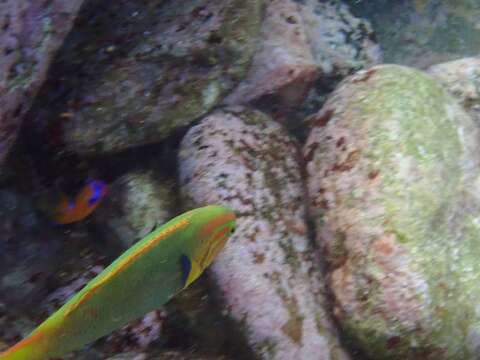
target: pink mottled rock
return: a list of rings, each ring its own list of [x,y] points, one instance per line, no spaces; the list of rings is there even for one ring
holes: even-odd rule
[[[279,125],[263,114],[238,108],[214,112],[189,131],[182,141],[180,152],[180,180],[184,197],[192,206],[213,203],[229,205],[238,214],[237,230],[213,265],[211,273],[217,285],[224,305],[223,312],[234,319],[247,338],[250,345],[258,358],[279,360],[302,359],[348,359],[339,344],[335,330],[325,310],[324,287],[315,253],[309,241],[305,219],[305,202],[300,169],[297,160],[297,143],[288,136]]]
[[[228,104],[233,104],[247,102],[266,95],[278,93],[283,96],[282,100],[292,103],[298,102],[310,87],[317,76],[317,69],[309,45],[304,23],[299,11],[300,4],[292,0],[274,0],[267,3],[264,21],[262,25],[258,51],[254,56],[252,65],[246,77],[234,91],[224,100]],[[287,89],[296,89],[295,93]]]
[[[53,57],[71,28],[83,0],[62,0],[45,1],[8,0],[0,2],[0,142],[0,164],[2,163],[15,139],[23,116],[29,108],[34,97],[45,78]]]
[[[255,55],[250,69],[246,77],[226,99],[224,103],[231,104],[245,103],[274,95],[283,104],[288,106],[297,105],[302,101],[317,78],[333,78],[337,76],[344,76],[356,69],[372,65],[381,61],[381,53],[379,47],[373,39],[373,32],[368,21],[355,18],[349,11],[347,6],[336,2],[320,2],[316,0],[299,1],[289,0],[274,0],[268,2],[259,40],[259,49]]]
[[[471,57],[447,62],[431,66],[427,71],[449,91],[454,97],[458,99],[464,108],[473,118],[478,123],[480,123],[480,58],[476,57]]]

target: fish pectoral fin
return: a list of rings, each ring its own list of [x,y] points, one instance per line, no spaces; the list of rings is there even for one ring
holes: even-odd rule
[[[191,260],[188,256],[184,255],[183,254],[181,258],[182,272],[182,281],[184,285],[184,288],[188,287],[191,283],[199,277],[202,272],[201,266],[194,260]]]

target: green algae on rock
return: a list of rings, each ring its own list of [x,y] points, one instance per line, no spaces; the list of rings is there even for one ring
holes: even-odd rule
[[[329,284],[334,296],[336,317],[350,339],[373,359],[476,359],[480,348],[480,313],[477,303],[480,296],[480,250],[479,243],[480,219],[478,130],[473,121],[438,83],[423,72],[395,65],[383,65],[359,72],[343,81],[316,116],[315,123],[304,149],[307,166],[310,203],[317,230],[317,241],[323,247],[329,263]]]
[[[116,39],[116,35],[126,33],[123,37],[103,49],[97,49],[98,54],[92,64],[86,62],[83,77],[79,77],[75,93],[66,103],[75,104],[74,116],[64,125],[64,139],[68,148],[81,154],[111,153],[137,146],[162,140],[179,127],[185,126],[214,107],[232,87],[243,77],[255,48],[255,42],[261,21],[262,0],[212,0],[204,1],[194,0],[182,1],[181,8],[175,0],[161,1],[157,0],[145,7],[141,1],[129,2],[121,1],[112,3],[108,13],[115,12],[115,16],[105,16],[99,20],[100,28],[107,28],[111,38]],[[148,26],[134,22],[135,17],[145,21]],[[107,45],[98,40],[93,46]],[[139,29],[126,32],[125,28]],[[138,10],[133,11],[136,2]],[[131,37],[137,42],[132,44]],[[75,61],[72,55],[71,62]]]
[[[327,313],[324,295],[324,283],[307,233],[305,199],[299,163],[298,144],[284,132],[281,126],[260,112],[235,107],[214,112],[190,129],[182,141],[179,153],[179,172],[182,191],[188,203],[194,205],[211,203],[226,204],[237,213],[237,228],[231,239],[214,263],[210,272],[224,303],[224,312],[235,321],[258,358],[276,360],[305,359],[349,359],[340,346],[335,329]]]

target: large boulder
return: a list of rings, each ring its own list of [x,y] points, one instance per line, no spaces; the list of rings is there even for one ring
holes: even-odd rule
[[[176,0],[133,1],[122,0],[104,5],[94,1],[81,15],[70,43],[61,54],[55,79],[63,79],[61,83],[52,80],[50,91],[45,91],[42,101],[38,101],[37,121],[39,125],[57,120],[63,131],[63,142],[69,150],[82,154],[114,153],[129,148],[160,141],[170,135],[178,128],[187,125],[213,108],[233,86],[241,79],[246,71],[255,48],[255,41],[260,27],[262,10],[262,0],[210,0],[206,1],[194,0],[183,1],[180,8]],[[42,118],[41,112],[50,101],[49,107]],[[82,64],[78,65],[78,59],[82,59]]]
[[[327,313],[324,295],[324,285],[314,250],[308,236],[304,191],[299,164],[297,143],[288,136],[279,125],[264,114],[239,108],[231,108],[217,111],[202,120],[200,124],[191,128],[182,141],[179,155],[180,181],[185,199],[189,205],[222,204],[230,206],[238,216],[237,229],[211,268],[211,275],[218,288],[218,295],[222,300],[224,313],[235,320],[258,358],[267,359],[349,359],[339,345],[336,333]]]
[[[253,58],[252,64],[245,78],[224,101],[229,104],[264,101],[271,106],[272,97],[279,101],[281,106],[295,106],[302,102],[310,89],[318,78],[321,82],[348,74],[355,70],[380,62],[381,54],[368,21],[356,18],[350,12],[347,6],[335,1],[308,0],[304,1],[286,0],[267,1],[264,21],[262,25],[258,48]]]
[[[480,293],[480,249],[479,142],[477,127],[456,101],[435,81],[423,72],[395,65],[384,65],[360,72],[342,82],[315,118],[313,128],[303,151],[307,162],[309,201],[317,232],[317,241],[327,257],[329,285],[334,297],[334,314],[348,337],[373,359],[477,359],[480,348],[480,315],[477,304]]]
[[[0,164],[2,164],[15,139],[23,117],[30,107],[33,99],[44,81],[53,58],[72,26],[83,0],[56,0],[44,2],[40,1],[16,0],[5,0],[0,3],[0,145]]]

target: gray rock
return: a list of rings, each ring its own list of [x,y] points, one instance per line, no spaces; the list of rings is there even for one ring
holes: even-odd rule
[[[480,124],[480,58],[465,58],[431,66],[427,71],[448,90],[454,97],[458,99],[463,107],[478,124]]]
[[[478,239],[480,219],[478,130],[473,121],[441,86],[425,73],[400,66],[386,65],[362,71],[346,79],[331,96],[318,115],[304,150],[307,165],[310,206],[316,226],[318,244],[323,247],[328,261],[328,276],[335,303],[334,314],[348,336],[373,359],[477,359],[480,347],[478,298],[480,294],[480,271]]]
[[[120,354],[109,358],[106,360],[145,360],[149,359],[154,360],[230,360],[225,357],[215,357],[205,356],[199,355],[193,352],[171,351],[166,351],[147,357],[147,355],[142,353],[130,353]]]
[[[125,250],[152,231],[158,226],[162,225],[174,216],[173,205],[175,201],[173,194],[173,184],[157,178],[153,171],[135,171],[122,176],[109,185],[109,194],[93,215],[94,220],[99,226],[105,237],[116,250]]]
[[[318,264],[307,235],[304,195],[299,165],[297,144],[274,122],[264,114],[239,108],[233,108],[213,113],[191,129],[183,139],[179,154],[180,180],[187,203],[196,206],[207,204],[222,204],[230,206],[238,215],[237,230],[210,269],[224,304],[224,313],[234,319],[247,338],[257,357],[265,359],[348,359],[339,345],[335,331],[326,313],[323,283]]]
[[[62,248],[62,234],[54,230],[51,224],[38,214],[30,200],[26,197],[16,192],[8,190],[0,190],[0,301],[8,305],[8,312],[12,313],[33,310],[31,305],[36,305],[45,295],[46,291],[45,286],[52,273],[59,268],[62,260],[59,255]]]
[[[406,0],[400,1],[378,0],[361,1],[355,0],[346,0],[355,15],[368,19],[372,24],[373,28],[384,53],[385,62],[406,65],[424,69],[433,64],[453,60],[460,57],[477,55],[480,51],[480,29],[478,25],[478,19],[480,15],[480,3],[475,0],[459,0],[455,1],[445,0]]]
[[[165,138],[178,128],[187,125],[216,105],[244,74],[250,61],[261,20],[261,0],[210,0],[206,1],[194,0],[183,1],[180,8],[177,0],[134,1],[123,0],[109,4],[105,12],[99,3],[82,18],[71,46],[65,50],[62,61],[66,63],[64,76],[73,76],[65,86],[73,89],[66,99],[62,95],[56,103],[58,115],[68,114],[68,121],[63,122],[64,140],[68,148],[81,154],[111,153],[149,143],[155,143]],[[85,65],[79,70],[74,67],[78,59],[83,59]]]
[[[33,99],[46,77],[47,72],[54,56],[71,28],[83,0],[55,0],[46,2],[22,0],[5,0],[0,3],[0,132],[0,164],[2,164],[16,137],[22,118],[30,107]]]

